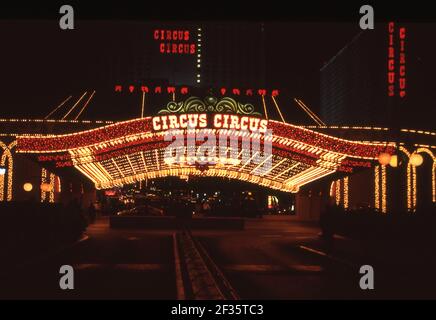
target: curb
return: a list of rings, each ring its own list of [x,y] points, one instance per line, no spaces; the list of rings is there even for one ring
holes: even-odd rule
[[[185,300],[186,298],[185,290],[184,285],[182,274],[181,262],[180,258],[178,242],[176,233],[173,233],[173,246],[174,250],[175,272],[176,280],[177,296],[177,300]]]

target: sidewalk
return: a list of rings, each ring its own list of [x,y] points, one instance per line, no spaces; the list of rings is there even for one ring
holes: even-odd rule
[[[415,245],[404,241],[396,243],[394,239],[382,240],[373,239],[369,241],[363,241],[335,235],[332,241],[327,241],[320,236],[312,240],[306,241],[300,245],[322,252],[329,256],[348,263],[349,265],[360,266],[366,264],[381,266],[386,269],[393,268],[400,269],[404,271],[419,270],[433,270],[436,266],[436,257],[434,249],[429,244]]]
[[[109,217],[107,216],[101,216],[96,219],[94,223],[89,224],[87,228],[86,233],[90,235],[96,233],[102,232],[106,232],[110,229],[109,224]]]
[[[245,230],[254,229],[283,229],[284,227],[288,227],[292,229],[302,229],[307,232],[317,234],[320,232],[319,223],[315,221],[303,221],[299,220],[296,216],[284,215],[265,215],[261,218],[245,218]]]

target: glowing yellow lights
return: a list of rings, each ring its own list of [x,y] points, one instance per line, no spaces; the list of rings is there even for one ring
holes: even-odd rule
[[[387,213],[387,169],[386,165],[378,165],[374,167],[374,207],[378,210],[383,213]]]
[[[44,192],[49,192],[51,189],[51,187],[49,183],[42,183],[41,186],[41,191]]]
[[[294,186],[298,186],[300,187],[313,181],[321,178],[334,172],[334,171],[325,168],[317,167],[310,167],[310,168],[299,173],[294,175],[292,178],[288,179],[283,183],[286,185]]]
[[[428,149],[422,148],[418,149],[415,153],[410,153],[405,147],[400,147],[400,150],[404,152],[408,156],[409,160],[407,166],[407,207],[408,211],[412,212],[416,212],[417,200],[417,176],[416,167],[423,163],[423,157],[417,153],[422,152],[428,152],[433,158],[433,154]],[[432,183],[432,193],[434,190],[432,181]]]
[[[56,176],[52,173],[50,173],[49,193],[49,201],[50,203],[54,203],[55,201],[55,182]]]
[[[318,125],[319,126],[311,125],[307,125],[309,126],[304,126],[305,128],[320,129],[344,129],[361,130],[365,130],[384,131],[388,131],[389,129],[390,128],[381,127],[361,126],[336,126]]]
[[[86,91],[72,107],[64,116],[62,119],[63,120],[65,120],[68,116],[76,107],[84,97],[87,93]]]
[[[266,105],[264,95],[260,96],[262,97],[262,102],[264,110],[265,117],[268,121],[268,114]]]
[[[4,179],[5,175],[1,174],[3,175],[0,175],[0,201],[4,201]]]
[[[380,209],[380,166],[376,165],[374,169],[374,206],[376,209]]]
[[[420,154],[416,153],[413,153],[410,157],[410,164],[415,167],[420,166],[423,162],[423,158]]]
[[[398,167],[398,156],[396,155],[392,155],[389,162],[389,165],[394,168]]]
[[[125,155],[108,161],[96,161],[93,153],[109,146],[121,148],[126,143],[151,138],[162,139],[163,132],[154,132],[144,131],[85,146],[66,150],[71,156],[74,166],[94,182],[96,186],[109,185],[113,180],[125,178],[124,182],[136,180],[132,176],[137,177],[147,171],[147,167],[151,165],[150,171],[160,171],[173,164],[165,161],[160,151],[153,149],[147,157],[151,156],[150,160],[140,159],[133,154],[130,160]],[[275,157],[271,167],[264,175],[267,180],[277,185],[277,189],[294,190],[312,181],[323,177],[336,171],[347,155],[320,147],[278,135],[264,138],[277,144],[296,149],[316,155],[318,159],[315,165],[307,165],[298,161],[291,161],[287,167],[280,168],[288,159],[281,157]],[[226,166],[228,176],[234,170],[245,174],[246,169],[252,175],[256,167],[248,165],[246,161],[240,164],[239,155],[237,159],[224,163],[218,162],[217,167]],[[357,143],[352,141],[329,136],[332,140],[343,141],[358,146],[369,145],[380,146],[380,144]],[[110,128],[114,126],[127,125],[129,121],[105,127]],[[297,127],[280,122],[281,126]],[[148,118],[129,120],[131,121],[142,121]],[[217,129],[207,129],[216,134]],[[61,150],[50,150],[50,153],[63,151]],[[299,127],[302,131],[315,132]],[[318,136],[328,136],[320,133],[314,133]],[[73,136],[80,133],[59,136]],[[239,137],[244,133],[235,132]],[[358,156],[352,156],[356,158],[365,158]],[[256,135],[251,132],[250,137]],[[278,121],[269,120],[274,123]],[[33,151],[22,151],[27,153]],[[84,132],[97,130],[93,129]],[[368,157],[369,160],[375,157]],[[255,179],[262,179],[262,176]],[[237,168],[233,170],[232,166]]]
[[[44,189],[42,187],[43,184],[45,184],[47,176],[47,170],[44,168],[42,168],[41,171],[41,186],[40,190],[41,192],[40,201],[43,202],[46,200],[46,195],[47,191],[44,191]]]
[[[165,161],[164,153],[157,149],[152,149],[147,151],[142,151],[105,160],[98,162],[87,162],[75,161],[75,167],[93,181],[98,189],[103,189],[121,185],[135,183],[139,181],[161,177],[166,175],[177,176],[178,171],[181,175],[195,174],[195,175],[227,177],[231,179],[237,179],[259,184],[288,192],[296,192],[300,186],[323,175],[329,174],[334,171],[321,168],[311,167],[308,165],[277,156],[273,156],[271,160],[274,164],[263,177],[253,174],[256,170],[255,169],[260,165],[256,163],[248,164],[240,159],[240,153],[236,159],[236,153],[232,158],[208,157],[208,163],[216,162],[216,165],[209,166],[207,172],[198,170],[194,165],[189,165],[186,155],[181,157],[177,164],[170,161]],[[280,179],[275,177],[292,170],[296,166],[300,167],[297,171],[293,171]],[[109,173],[111,177],[104,178],[104,172]],[[185,170],[195,170],[191,173],[182,170]],[[297,174],[305,170],[304,174]],[[243,169],[239,170],[243,165],[245,165]],[[124,175],[121,174],[120,169]]]
[[[407,178],[407,187],[406,185],[407,194],[406,199],[407,197],[407,210],[411,212],[415,211],[413,198],[416,191],[416,190],[413,186],[413,180],[416,179],[416,170],[414,175],[412,171],[413,171],[412,167],[414,167],[410,164],[410,160],[411,154],[404,146],[400,146],[399,149],[401,151],[410,159],[407,163],[407,170],[406,174]]]
[[[400,152],[401,151],[406,155],[408,156],[406,157],[410,157],[411,155],[409,151],[403,146],[401,145],[399,148]]]
[[[328,152],[338,154],[345,156],[352,156],[353,158],[373,160],[374,156],[351,155],[338,152],[333,152],[329,149],[318,146],[315,147],[308,144],[302,143],[290,138],[281,136],[279,131],[278,133],[271,137],[266,137],[266,139],[281,144],[292,147],[296,144],[303,146],[317,154],[324,152]],[[357,146],[369,146],[380,147],[395,146],[391,143],[372,143],[358,142],[334,137],[320,133],[298,126],[272,120],[268,120],[273,124],[277,123],[283,126],[300,130],[303,133],[314,134],[319,137],[350,144],[350,147]],[[108,146],[109,145],[113,146],[121,144],[130,139],[142,139],[149,135],[154,137],[161,138],[158,134],[164,134],[161,132],[157,132],[159,133],[147,131],[135,133],[129,136],[120,137],[109,141],[91,144],[86,147],[94,149],[100,149]],[[91,133],[96,133],[99,131],[111,130],[115,127],[119,127],[128,126],[131,122],[146,121],[150,120],[150,116],[145,118],[140,118],[109,125],[101,128],[93,129],[75,133],[60,135],[51,135],[46,137],[53,137],[60,138],[73,137]],[[18,152],[25,153],[49,153],[62,152],[76,150],[76,148],[71,149],[66,149],[62,148],[58,149],[40,150],[30,150],[21,148]],[[40,139],[43,137],[27,137],[33,139]],[[264,102],[264,97],[262,97],[262,101]],[[264,105],[266,113],[266,105]],[[250,136],[254,135],[252,132]],[[216,129],[210,129],[213,131]]]
[[[299,166],[299,163],[297,163],[293,165],[285,170],[284,170],[280,172],[275,176],[274,176],[273,180],[276,180],[287,173],[291,171]]]
[[[8,161],[8,166],[6,171],[7,175],[7,189],[6,198],[7,202],[12,200],[12,196],[13,170],[13,159],[12,154],[9,148],[4,151],[4,152],[2,157],[0,163],[1,166],[5,166],[5,163],[7,159]],[[2,197],[0,200],[4,200],[4,193]],[[4,181],[3,183],[3,189],[4,187]],[[4,180],[4,176],[3,174],[3,178]]]
[[[302,100],[294,98],[294,100],[300,108],[302,108],[304,112],[306,112],[318,126],[324,126],[325,128],[326,124],[307,106],[306,106]]]
[[[419,130],[419,131],[412,129],[401,129],[402,132],[406,132],[419,134],[428,135],[436,136],[436,132],[424,131]]]
[[[391,129],[384,127],[360,126],[337,126],[317,125],[310,125],[306,126],[303,126],[307,128],[318,129],[342,129],[361,130],[384,131],[388,131]],[[401,132],[413,133],[414,134],[427,135],[436,136],[436,132],[424,131],[420,130],[408,129],[400,129]]]
[[[6,201],[12,201],[13,195],[13,190],[12,186],[13,182],[13,161],[12,150],[18,142],[14,141],[7,145],[0,141],[0,146],[4,151],[1,157],[0,162],[0,167],[5,167],[7,160],[7,169],[4,171],[7,176]],[[4,190],[4,182],[5,176],[3,173],[0,178],[0,201],[4,201],[5,197]]]
[[[56,176],[57,190],[58,193],[61,193],[62,192],[61,181],[60,177],[58,176]]]
[[[78,114],[74,119],[74,120],[78,120],[78,119],[80,116],[84,111],[93,97],[96,92],[95,90],[94,90],[91,95],[85,103],[84,105]]]
[[[33,187],[34,186],[30,183],[25,183],[23,186],[24,191],[28,192],[32,191]]]
[[[274,146],[271,166],[263,176],[256,173],[261,164],[252,165],[245,160],[235,159],[208,161],[213,164],[204,170],[196,170],[184,164],[173,163],[164,159],[163,152],[163,144],[151,145],[149,141],[158,142],[163,140],[160,132],[151,131],[144,117],[142,105],[140,124],[137,129],[129,131],[127,135],[102,135],[101,140],[99,134],[112,126],[97,129],[96,139],[80,144],[58,144],[52,150],[24,149],[18,151],[25,153],[51,153],[68,152],[74,166],[94,182],[97,188],[108,188],[153,178],[179,174],[183,176],[196,175],[225,177],[267,185],[275,189],[294,192],[303,185],[338,170],[347,171],[348,166],[370,165],[369,161],[355,161],[356,159],[377,160],[381,151],[385,151],[386,162],[382,160],[375,170],[374,200],[375,206],[381,212],[386,212],[391,205],[386,196],[388,171],[387,166],[398,167],[400,154],[391,156],[395,144],[383,142],[362,142],[346,140],[270,119],[268,123],[274,130],[274,135],[265,137],[265,141],[272,141]],[[416,208],[416,199],[416,175],[418,169],[420,176],[423,169],[413,168],[416,164],[409,153],[408,167],[408,208]],[[349,178],[343,178],[331,187],[330,193],[335,195],[337,203],[346,208],[350,207],[349,190]],[[436,184],[434,161],[432,171],[432,200],[436,201]],[[313,163],[294,156],[299,153],[313,157]],[[8,168],[3,180],[0,176],[0,186],[5,188],[9,170]],[[347,148],[330,148],[337,143],[346,141]],[[266,117],[268,117],[264,95],[262,100]],[[376,151],[366,151],[365,146],[374,146]],[[272,98],[279,114],[281,114],[276,99]],[[128,121],[113,126],[129,126]],[[82,133],[73,133],[56,137],[80,135]],[[41,158],[59,159],[55,155]],[[328,143],[323,143],[323,137],[328,138]],[[45,180],[52,179],[47,172]],[[10,163],[9,159],[5,161],[6,167]],[[51,200],[45,192],[46,201]],[[106,156],[106,147],[111,151]],[[384,128],[373,128],[373,130],[384,130]],[[237,131],[238,137],[243,134]],[[255,136],[247,132],[247,136]],[[278,151],[286,148],[286,152]],[[60,160],[59,166],[64,165]],[[209,130],[216,133],[216,129]],[[339,188],[335,194],[335,188]],[[53,150],[67,148],[63,150]]]
[[[337,180],[335,183],[336,191],[335,189],[336,205],[340,206],[338,205],[340,205],[341,197],[341,187],[340,180]]]
[[[273,157],[272,153],[271,155],[270,155],[266,158],[250,172],[252,174],[256,172],[256,170],[257,170]],[[235,159],[229,158],[228,161],[226,157],[223,162],[224,166],[225,165],[227,161],[232,164],[237,164],[239,163],[239,159]]]
[[[198,28],[197,39],[197,66],[196,64],[197,70],[197,77],[196,82],[199,83],[201,82],[201,78],[200,80],[201,75],[200,70],[201,72],[201,47],[202,37],[201,28]]]
[[[387,185],[386,181],[387,177],[386,170],[386,166],[384,165],[382,166],[381,167],[381,211],[382,213],[386,213],[387,211]]]
[[[53,173],[49,173],[45,168],[41,168],[41,183],[40,187],[41,195],[41,202],[42,202],[46,201],[47,197],[47,192],[48,194],[48,200],[51,204],[55,202],[55,185],[56,177]]]
[[[417,201],[417,179],[416,170],[416,166],[412,166],[412,210],[415,211],[416,211]]]
[[[23,123],[77,123],[90,124],[94,123],[103,124],[112,124],[115,122],[113,121],[106,121],[98,120],[94,121],[86,120],[75,120],[63,119],[65,120],[59,119],[0,119],[0,122]]]
[[[153,179],[171,176],[189,176],[193,175],[197,176],[216,177],[226,177],[231,179],[235,179],[248,182],[275,189],[293,193],[298,192],[299,188],[294,186],[287,186],[281,183],[249,174],[250,173],[234,171],[230,172],[226,169],[212,168],[202,172],[194,167],[183,167],[181,168],[164,169],[155,171],[150,171],[146,173],[142,173],[135,176],[131,176],[112,180],[113,181],[96,184],[97,189],[104,189],[111,188],[115,186],[120,186],[137,182],[142,180]]]
[[[434,160],[432,168],[432,202],[436,202],[436,164]]]
[[[287,127],[293,128],[297,128],[303,132],[314,133],[319,137],[323,137],[338,141],[348,143],[357,146],[368,146],[381,147],[379,146],[388,147],[395,147],[395,143],[391,142],[388,143],[384,142],[366,142],[349,140],[332,136],[311,130],[307,129],[303,126],[299,126],[293,125],[288,123],[284,124],[281,122],[273,120],[269,120],[269,122],[274,123],[278,123]],[[376,160],[377,158],[372,157],[368,157],[353,155],[353,158]],[[343,154],[337,152],[335,153],[348,156],[350,155]],[[327,149],[319,148],[324,151],[328,151]],[[279,135],[281,133],[274,133]],[[284,138],[288,141],[289,139]]]
[[[144,118],[144,114],[145,102],[145,92],[143,92],[142,95],[141,111],[141,118]]]
[[[274,96],[272,96],[272,99],[277,110],[283,122],[286,123],[286,122],[282,114],[280,109]]]
[[[342,205],[344,209],[348,209],[349,207],[349,177],[344,177],[343,179],[339,179],[332,182],[330,186],[330,189],[329,194],[331,198],[335,197],[335,202],[337,206],[340,206],[342,200]]]
[[[412,167],[409,163],[407,166],[407,208],[409,211],[413,210],[412,197],[412,171],[411,167]]]
[[[391,155],[388,153],[381,153],[378,158],[379,163],[382,165],[387,165],[389,164],[391,159]]]
[[[69,100],[73,97],[70,94],[70,96],[63,101],[62,101],[60,105],[59,105],[44,118],[45,119],[47,119],[53,114],[60,108]]]
[[[344,202],[344,208],[347,209],[348,209],[349,205],[349,179],[348,177],[344,177],[343,181],[344,189],[344,198],[343,196]]]

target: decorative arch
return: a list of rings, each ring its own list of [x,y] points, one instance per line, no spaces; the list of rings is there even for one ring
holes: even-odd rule
[[[195,156],[191,158],[187,144],[183,142],[182,157],[176,163],[166,157],[165,151],[171,142],[164,139],[167,133],[160,125],[164,116],[149,117],[130,120],[94,129],[62,135],[38,136],[19,136],[17,152],[31,154],[38,157],[39,162],[53,162],[56,167],[74,167],[91,180],[97,189],[104,189],[161,177],[176,175],[204,175],[228,177],[258,184],[288,192],[298,192],[300,187],[337,171],[350,173],[357,168],[369,168],[381,152],[394,153],[394,145],[390,143],[359,142],[331,136],[297,126],[272,120],[256,118],[258,125],[262,120],[263,127],[269,134],[257,129],[250,131],[221,127],[224,114],[216,113],[192,113],[191,116],[197,120],[203,115],[205,129],[209,133],[238,141],[236,146],[220,146],[218,139],[209,158],[213,164],[207,168],[197,167],[199,145],[195,146]],[[259,152],[254,153],[248,158],[244,155],[241,147],[249,138],[259,142]],[[252,160],[259,158],[262,149],[267,143],[271,149],[271,154],[259,163]],[[266,162],[271,165],[264,172],[260,171]],[[181,116],[171,115],[175,121],[182,121]],[[186,136],[188,131],[184,128],[180,133]],[[193,132],[197,134],[202,129],[198,127]]]
[[[417,183],[416,174],[416,167],[412,166],[410,162],[411,152],[408,151],[404,146],[400,146],[399,149],[402,152],[406,155],[408,160],[407,163],[407,210],[410,211],[414,212],[416,209],[417,200],[416,189],[416,181]]]
[[[430,149],[423,147],[419,148],[414,152],[419,153],[425,153],[429,155],[432,159],[433,160],[432,167],[432,202],[436,202],[436,157]]]
[[[410,158],[411,154],[404,146],[400,146],[399,149],[399,151],[403,152],[408,158]]]
[[[417,204],[417,178],[416,167],[410,164],[410,158],[413,153],[409,152],[404,146],[400,146],[399,150],[405,154],[408,158],[407,169],[407,207],[409,211],[415,211]],[[436,202],[436,160],[435,162],[436,157],[430,149],[423,147],[421,147],[417,149],[416,148],[415,153],[425,153],[429,155],[433,160],[432,169],[432,202]]]
[[[3,152],[0,159],[0,166],[4,167],[7,161],[8,166],[7,170],[6,175],[0,175],[0,201],[11,201],[13,198],[13,159],[12,150],[17,144],[16,140],[7,145],[0,140],[0,147],[2,148]],[[7,174],[6,196],[4,192],[5,177]]]

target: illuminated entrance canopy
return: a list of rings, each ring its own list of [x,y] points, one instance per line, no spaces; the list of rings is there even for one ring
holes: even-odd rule
[[[382,152],[394,153],[394,146],[386,143],[363,143],[338,138],[293,125],[250,115],[212,111],[185,113],[177,113],[175,108],[170,112],[162,112],[155,116],[121,122],[90,130],[65,135],[21,136],[17,138],[17,152],[21,153],[34,154],[40,162],[50,162],[58,168],[74,167],[94,182],[97,189],[104,189],[133,183],[143,180],[171,176],[191,176],[219,177],[241,180],[288,192],[297,192],[301,186],[338,171],[351,172],[358,167],[370,167]],[[177,147],[180,154],[179,161],[168,160],[167,149],[177,139],[167,139],[170,130],[177,130],[182,136],[182,141],[187,141],[192,133],[197,136],[193,146],[183,142]],[[206,135],[213,136],[224,136],[235,143],[222,143],[221,139],[196,139]],[[258,170],[266,163],[270,164],[266,170]],[[253,148],[254,141],[259,141],[259,148]],[[204,153],[204,146],[208,142],[208,151]],[[244,141],[249,141],[248,147],[244,147]],[[188,128],[190,121],[193,126]],[[269,144],[270,151],[266,151]]]

